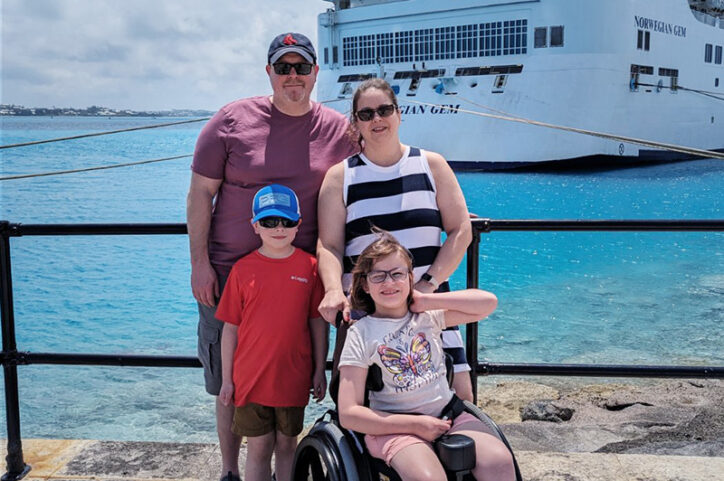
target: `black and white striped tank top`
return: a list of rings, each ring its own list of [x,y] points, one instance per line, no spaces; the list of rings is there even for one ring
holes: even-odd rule
[[[347,293],[351,286],[351,271],[359,255],[376,238],[370,227],[375,226],[388,231],[397,238],[400,243],[411,251],[414,262],[414,282],[418,281],[434,261],[440,248],[443,225],[436,199],[436,187],[425,153],[418,148],[407,146],[401,160],[391,166],[379,167],[360,153],[345,160],[343,192],[347,213],[345,239],[343,287]]]

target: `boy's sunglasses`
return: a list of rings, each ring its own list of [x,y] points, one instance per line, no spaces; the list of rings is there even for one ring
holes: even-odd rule
[[[394,113],[396,109],[396,106],[392,104],[385,104],[379,106],[375,109],[369,108],[365,108],[357,111],[355,115],[357,119],[364,122],[371,121],[374,117],[376,112],[381,118],[388,117]]]
[[[299,220],[296,221],[281,217],[265,217],[258,221],[261,226],[265,228],[276,228],[280,223],[285,228],[291,228],[295,227],[299,224]]]
[[[367,273],[366,276],[369,282],[376,284],[382,283],[387,279],[388,275],[393,282],[398,282],[403,280],[407,278],[410,272],[406,270],[394,270],[394,269],[390,271],[380,270],[374,270]]]
[[[297,75],[308,75],[312,72],[313,64],[309,63],[291,63],[279,62],[273,64],[274,72],[278,75],[288,75],[291,71],[293,67]]]

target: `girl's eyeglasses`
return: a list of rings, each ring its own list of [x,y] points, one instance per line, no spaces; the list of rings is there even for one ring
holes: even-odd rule
[[[265,228],[276,228],[280,223],[285,228],[291,228],[295,227],[299,224],[299,220],[296,221],[281,217],[266,217],[258,220],[259,225]]]
[[[396,109],[396,106],[392,104],[384,104],[377,107],[376,109],[368,108],[361,109],[356,112],[355,115],[359,121],[367,122],[373,120],[375,113],[376,113],[382,118],[391,116]]]
[[[294,63],[296,64],[282,62],[278,62],[273,64],[274,72],[278,75],[288,75],[293,67],[297,75],[308,75],[312,72],[313,64],[309,63]]]
[[[372,283],[377,284],[383,283],[387,279],[388,275],[393,282],[398,282],[406,279],[410,272],[406,270],[393,270],[388,271],[382,270],[373,270],[366,274],[367,279]]]

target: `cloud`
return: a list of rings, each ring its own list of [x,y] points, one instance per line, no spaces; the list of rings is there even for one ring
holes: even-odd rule
[[[37,107],[102,105],[115,108],[147,109],[202,108],[213,110],[234,99],[246,96],[267,94],[270,90],[264,67],[268,45],[275,34],[288,30],[301,31],[316,39],[316,16],[331,5],[323,0],[282,0],[275,2],[256,0],[218,0],[204,3],[192,0],[2,0],[2,102]]]

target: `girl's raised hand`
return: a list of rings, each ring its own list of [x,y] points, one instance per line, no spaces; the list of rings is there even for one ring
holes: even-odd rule
[[[424,415],[414,416],[413,426],[414,428],[414,434],[430,442],[433,441],[448,431],[452,424],[452,420],[443,420],[435,417]]]
[[[409,308],[411,312],[415,313],[419,313],[423,312],[427,310],[425,301],[428,295],[428,294],[420,292],[416,288],[412,292],[412,302]]]

